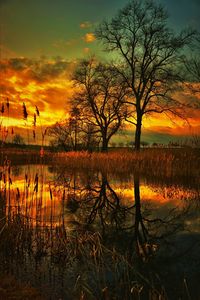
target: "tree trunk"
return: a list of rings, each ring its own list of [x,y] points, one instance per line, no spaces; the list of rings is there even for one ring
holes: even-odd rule
[[[77,151],[77,125],[75,122],[75,127],[74,140],[74,150]]]
[[[142,119],[142,116],[140,115],[138,116],[137,117],[137,121],[135,135],[135,150],[138,151],[140,150],[141,136]]]
[[[102,152],[106,152],[108,149],[108,139],[107,138],[103,136],[102,145]]]

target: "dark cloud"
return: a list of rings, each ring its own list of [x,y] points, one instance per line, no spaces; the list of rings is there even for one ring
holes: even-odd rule
[[[24,79],[33,80],[40,83],[53,80],[56,78],[56,79],[60,76],[66,75],[66,78],[69,77],[69,71],[70,71],[72,67],[72,63],[62,59],[61,57],[57,57],[50,61],[49,61],[45,58],[37,59],[39,60],[34,60],[26,58],[12,58],[7,61],[0,62],[0,66],[1,70],[6,71],[8,70],[13,71],[17,73],[23,77]]]
[[[34,63],[30,59],[24,58],[11,58],[8,62],[9,67],[16,71],[20,71],[24,70],[29,67],[33,65]]]
[[[60,76],[67,72],[69,65],[69,63],[65,61],[56,61],[52,62],[47,62],[41,63],[36,62],[29,70],[29,73],[31,77],[35,80],[39,82],[43,82],[51,80]]]

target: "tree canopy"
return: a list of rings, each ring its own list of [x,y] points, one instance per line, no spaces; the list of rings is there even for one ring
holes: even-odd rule
[[[79,88],[79,92],[76,93],[74,101],[74,105],[79,108],[83,117],[84,123],[93,128],[94,133],[100,136],[102,143],[102,150],[106,151],[111,138],[121,126],[126,114],[125,100],[126,94],[125,84],[121,82],[118,74],[112,66],[97,62],[94,58],[80,62],[74,74],[74,82]]]

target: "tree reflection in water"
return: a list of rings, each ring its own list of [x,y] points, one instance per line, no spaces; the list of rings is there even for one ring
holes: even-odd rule
[[[34,190],[26,195],[27,180],[16,180],[17,184],[21,184],[21,188],[17,208],[15,200],[16,194],[15,185],[9,190],[14,197],[11,202],[12,216],[7,230],[13,229],[8,236],[4,226],[7,215],[5,210],[6,204],[6,194],[2,188],[0,208],[0,228],[2,228],[5,239],[0,248],[5,256],[11,269],[16,274],[25,274],[29,280],[33,280],[32,272],[37,282],[38,261],[43,264],[45,270],[44,283],[51,282],[52,276],[58,278],[53,287],[62,295],[70,295],[72,283],[65,278],[71,278],[76,287],[79,274],[84,274],[84,281],[93,287],[93,292],[102,295],[102,289],[108,286],[115,295],[119,295],[119,299],[125,292],[129,296],[131,291],[140,283],[144,288],[153,286],[161,278],[157,287],[162,287],[163,283],[168,292],[173,293],[171,285],[175,282],[183,283],[183,277],[177,278],[186,272],[194,285],[199,262],[199,252],[200,248],[198,223],[199,217],[198,196],[191,189],[180,186],[180,194],[177,186],[165,185],[160,181],[146,184],[143,178],[138,174],[130,175],[127,179],[115,175],[89,171],[87,174],[79,171],[50,168],[47,176],[45,167],[34,169],[39,181],[38,194],[35,188],[35,182],[32,186]],[[28,271],[22,269],[22,263],[18,261],[20,257]],[[149,192],[148,197],[143,194],[145,189]],[[56,272],[59,265],[59,277]],[[69,264],[72,268],[71,274],[69,270]],[[136,289],[138,298],[140,290]],[[31,209],[26,210],[28,203]],[[65,288],[61,287],[60,279]],[[179,197],[179,202],[173,201]],[[192,232],[187,232],[188,227]],[[9,261],[11,256],[14,261]],[[38,171],[42,171],[42,177]],[[52,269],[51,263],[55,263]]]
[[[63,172],[59,174],[57,182],[66,184],[68,181],[66,197],[66,206],[69,212],[75,215],[76,222],[73,223],[76,225],[76,230],[82,229],[86,230],[97,231],[102,235],[103,239],[108,247],[117,247],[123,251],[127,251],[127,254],[130,258],[136,255],[144,261],[147,261],[162,249],[162,245],[169,246],[171,237],[176,234],[185,230],[185,218],[189,218],[192,202],[188,202],[182,205],[182,207],[174,206],[165,207],[159,216],[159,203],[152,203],[144,201],[141,197],[140,189],[141,179],[139,174],[134,174],[133,179],[132,192],[133,196],[131,201],[125,201],[116,186],[115,181],[109,182],[110,174],[104,174],[100,172],[87,174],[75,173],[70,177],[68,173],[66,176]]]
[[[164,217],[157,216],[153,218],[153,212],[156,208],[152,207],[147,209],[143,211],[141,199],[140,194],[140,178],[139,174],[135,174],[134,179],[134,193],[135,205],[134,228],[134,236],[133,241],[135,242],[135,246],[137,255],[145,261],[150,257],[157,251],[163,239],[163,243],[167,241],[166,239],[179,231],[184,230],[184,217],[189,214],[190,206],[185,206],[181,208],[176,207],[167,210]]]
[[[139,174],[134,174],[133,179],[132,192],[133,196],[131,201],[124,202],[123,196],[116,187],[115,181],[109,182],[109,175],[99,173],[80,176],[77,176],[77,180],[73,180],[73,199],[78,202],[79,208],[76,212],[77,218],[81,224],[86,224],[85,229],[95,231],[101,233],[104,245],[111,249],[115,248],[118,252],[127,257],[130,263],[136,267],[136,261],[144,263],[140,267],[140,272],[144,272],[143,276],[157,282],[160,287],[164,283],[170,291],[172,296],[176,292],[171,286],[173,282],[181,290],[181,285],[185,278],[184,272],[186,272],[191,282],[195,283],[197,276],[197,268],[190,269],[190,259],[192,264],[199,264],[199,258],[200,242],[199,233],[193,235],[189,230],[188,225],[191,219],[200,218],[194,214],[197,201],[196,195],[194,192],[194,199],[189,198],[189,201],[181,200],[181,204],[173,203],[173,190],[177,195],[177,189],[172,188],[169,194],[171,195],[170,204],[162,206],[160,202],[147,202],[141,196],[141,179]],[[162,184],[160,189],[162,190]]]

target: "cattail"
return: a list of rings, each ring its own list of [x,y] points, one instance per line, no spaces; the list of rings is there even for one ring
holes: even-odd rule
[[[12,136],[14,133],[14,129],[12,127],[11,132]]]
[[[49,183],[49,188],[50,196],[51,202],[53,198],[52,194],[52,190],[50,185]]]
[[[44,135],[44,137],[47,133],[48,128],[45,128]]]
[[[36,113],[38,117],[40,114],[39,110],[37,106],[35,106],[36,108]]]
[[[45,135],[47,134],[47,130],[48,130],[46,127],[44,132],[42,132],[42,139],[44,142]]]
[[[20,198],[20,192],[18,187],[17,187],[16,200],[19,200]]]
[[[36,134],[34,129],[33,131],[33,138],[35,141],[36,138]]]
[[[9,110],[9,106],[10,106],[8,97],[7,100],[6,105],[8,110]]]
[[[1,110],[2,115],[4,112],[4,103],[2,103]]]
[[[28,116],[28,115],[25,103],[23,101],[23,116],[26,121]]]
[[[36,126],[36,114],[34,112],[33,125],[35,128]]]

